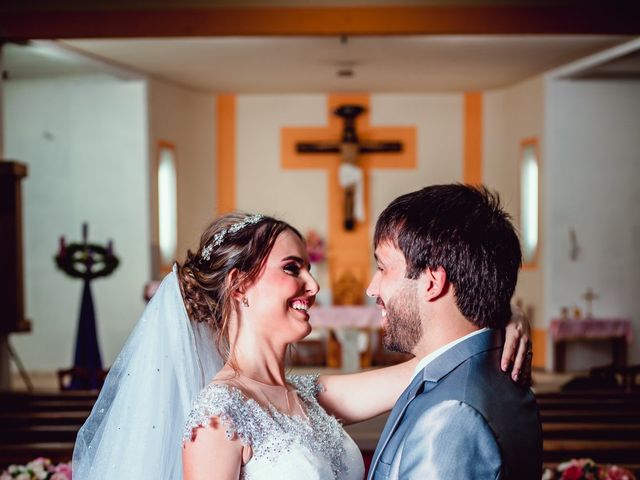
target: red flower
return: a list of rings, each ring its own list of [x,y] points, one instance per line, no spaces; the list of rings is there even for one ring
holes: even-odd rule
[[[323,239],[319,235],[318,233],[311,229],[306,235],[306,239],[307,249],[309,254],[309,258],[311,263],[318,263],[324,261],[326,258],[325,244]]]
[[[607,478],[611,480],[635,480],[636,478],[633,473],[626,469],[613,465],[612,466],[608,466],[607,471],[608,476]]]
[[[574,465],[572,465],[565,470],[561,478],[563,480],[579,480],[583,479],[583,471],[581,467]]]

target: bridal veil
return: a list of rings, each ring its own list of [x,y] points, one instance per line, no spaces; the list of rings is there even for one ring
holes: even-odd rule
[[[215,347],[210,329],[206,324],[194,324],[189,320],[180,291],[175,265],[173,271],[165,277],[111,368],[99,397],[88,419],[78,433],[73,455],[73,480],[130,479],[142,480],[169,479],[182,479],[181,449],[183,428],[194,399],[222,366],[222,361]]]

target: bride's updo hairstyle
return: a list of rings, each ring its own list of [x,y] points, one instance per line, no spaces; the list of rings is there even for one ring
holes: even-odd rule
[[[186,259],[182,265],[178,264],[178,276],[187,312],[192,321],[208,323],[214,333],[218,351],[226,361],[229,357],[229,321],[236,306],[232,295],[242,286],[249,284],[257,278],[279,234],[288,229],[302,239],[300,232],[287,223],[268,216],[250,215],[243,213],[230,213],[216,219],[202,234],[197,252],[188,251]],[[228,273],[237,268],[238,273],[231,284],[227,281]]]

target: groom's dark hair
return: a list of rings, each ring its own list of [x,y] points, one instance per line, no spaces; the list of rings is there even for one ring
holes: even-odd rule
[[[441,266],[445,271],[448,280],[453,287],[458,308],[465,317],[476,326],[495,328],[506,326],[511,315],[510,301],[514,291],[521,262],[521,252],[518,238],[509,216],[500,205],[499,195],[483,186],[472,186],[460,184],[430,186],[396,198],[382,213],[377,221],[374,239],[374,246],[388,241],[402,251],[407,263],[407,278],[416,279],[427,268],[434,270]]]

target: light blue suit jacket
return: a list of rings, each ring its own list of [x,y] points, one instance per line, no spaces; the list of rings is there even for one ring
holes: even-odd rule
[[[499,367],[503,340],[501,331],[488,330],[463,341],[441,355],[420,371],[398,400],[389,417],[374,454],[368,476],[368,480],[455,479],[541,479],[542,447],[541,430],[535,398],[529,389],[518,386]]]

